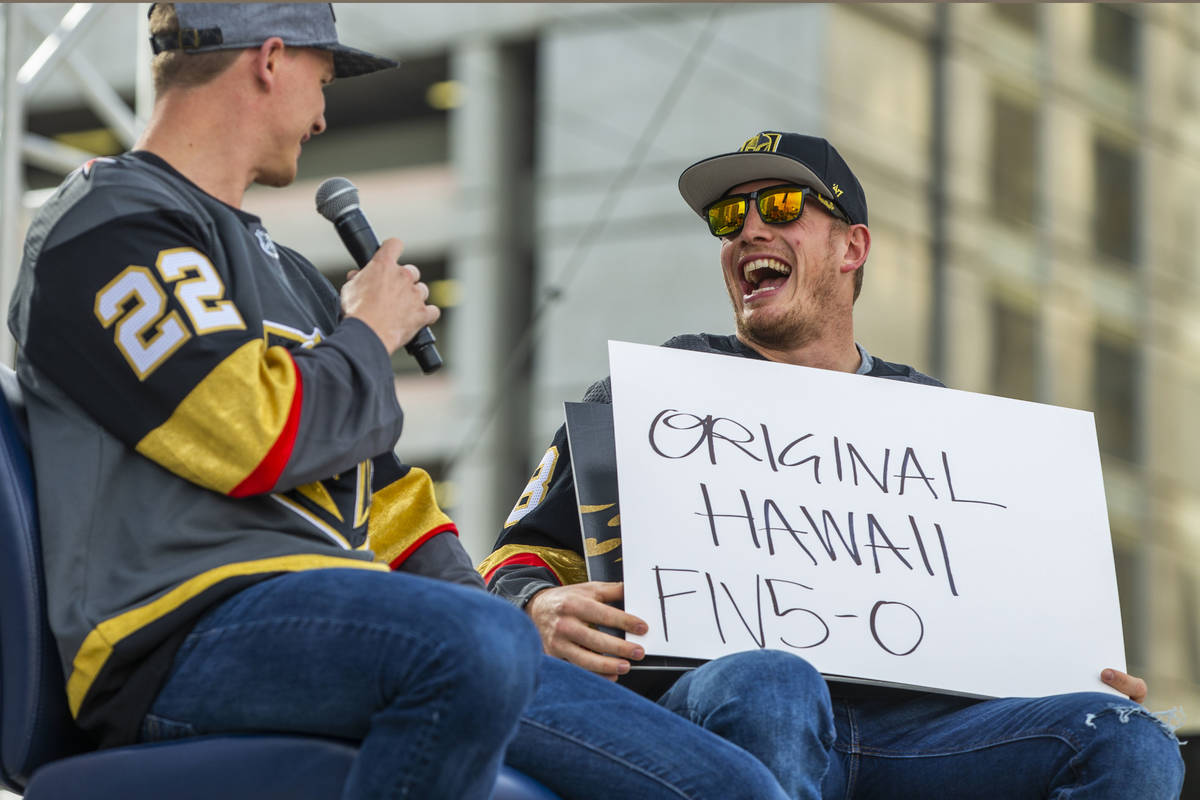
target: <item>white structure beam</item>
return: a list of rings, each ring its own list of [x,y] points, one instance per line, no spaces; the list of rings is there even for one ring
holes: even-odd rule
[[[3,111],[0,120],[0,298],[7,302],[14,289],[20,254],[20,237],[22,213],[20,200],[24,185],[21,156],[21,143],[24,126],[23,104],[18,80],[22,32],[22,12],[17,4],[8,3],[3,6],[2,17],[4,25],[3,44]],[[15,344],[7,325],[0,326],[0,361],[10,365],[14,364]]]
[[[136,139],[139,129],[133,114],[125,102],[100,74],[88,58],[77,48],[64,51],[65,64],[76,80],[90,106],[105,125],[109,127],[123,147],[130,148]],[[58,30],[46,19],[38,6],[32,4],[27,10],[29,20],[50,42]],[[81,23],[72,30],[78,30],[83,27]]]
[[[38,88],[69,53],[95,20],[107,8],[109,4],[75,4],[20,68],[16,79],[23,93],[27,97],[35,93]]]

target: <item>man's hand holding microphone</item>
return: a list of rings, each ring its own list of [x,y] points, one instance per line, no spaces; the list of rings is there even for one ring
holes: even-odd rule
[[[440,316],[440,308],[428,303],[429,287],[421,281],[419,269],[411,264],[400,264],[399,259],[403,251],[403,244],[399,239],[391,238],[385,240],[364,268],[351,271],[341,291],[341,305],[346,316],[360,319],[377,334],[390,354],[412,340],[420,330],[435,323]]]
[[[389,238],[381,245],[361,209],[357,189],[347,178],[336,177],[325,180],[317,189],[316,206],[319,213],[333,223],[345,246],[360,269],[351,271],[341,294],[342,307],[346,316],[360,319],[378,335],[390,354],[403,345],[417,360],[424,374],[433,373],[443,364],[435,345],[435,339],[428,327],[440,317],[440,309],[428,303],[429,287],[420,281],[420,272],[414,265],[398,263],[404,246],[398,239]]]

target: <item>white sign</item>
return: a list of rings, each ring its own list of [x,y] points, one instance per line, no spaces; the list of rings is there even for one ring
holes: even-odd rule
[[[799,653],[826,675],[982,696],[1031,696],[1106,688],[1097,677],[1103,667],[1125,668],[1117,590],[1094,423],[1092,413],[890,380],[718,355],[610,342],[626,609],[649,622],[650,632],[639,640],[649,654],[707,659],[759,647]]]

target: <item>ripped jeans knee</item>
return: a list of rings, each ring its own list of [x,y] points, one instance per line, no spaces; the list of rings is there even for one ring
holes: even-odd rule
[[[1094,713],[1090,712],[1085,715],[1084,725],[1093,729],[1097,728],[1096,719],[1102,715],[1110,713],[1115,715],[1120,724],[1128,724],[1133,716],[1148,718],[1156,722],[1164,733],[1172,739],[1177,745],[1186,743],[1178,740],[1174,732],[1182,725],[1183,715],[1182,708],[1178,707],[1156,712],[1152,712],[1139,705],[1110,703],[1106,709]]]
[[[1086,750],[1092,751],[1091,758],[1094,762],[1109,762],[1115,783],[1128,784],[1127,788],[1138,793],[1129,795],[1115,786],[1110,789],[1113,797],[1176,798],[1182,790],[1184,767],[1179,748],[1181,744],[1175,733],[1182,721],[1182,710],[1177,708],[1154,713],[1133,702],[1108,701],[1102,709],[1085,713],[1083,723],[1085,732],[1094,733],[1097,737]]]

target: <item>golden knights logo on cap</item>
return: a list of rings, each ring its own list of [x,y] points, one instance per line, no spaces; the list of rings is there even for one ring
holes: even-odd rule
[[[762,132],[752,137],[745,142],[738,152],[776,152],[781,140],[782,134],[775,132]]]

